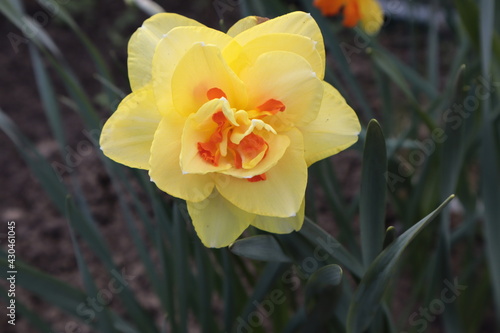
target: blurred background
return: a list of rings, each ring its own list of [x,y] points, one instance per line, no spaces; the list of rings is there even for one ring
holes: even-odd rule
[[[160,11],[175,12],[224,31],[244,15],[273,17],[295,10],[310,11],[322,29],[327,49],[327,80],[337,88],[356,111],[364,128],[373,117],[378,120],[384,132],[388,163],[383,226],[393,226],[399,235],[434,209],[452,193],[458,194],[440,217],[409,246],[383,299],[384,313],[373,332],[499,332],[500,246],[499,195],[500,181],[500,118],[498,62],[500,57],[498,5],[487,1],[449,0],[409,1],[401,0],[381,1],[386,21],[377,37],[369,37],[360,30],[341,27],[342,17],[323,17],[310,1],[199,0],[195,1],[57,0],[24,1],[2,0],[0,27],[0,138],[1,216],[0,247],[7,252],[4,222],[16,221],[16,258],[19,270],[16,293],[18,304],[15,328],[2,319],[1,332],[296,332],[343,332],[346,310],[318,311],[320,326],[308,329],[309,308],[303,288],[310,274],[300,274],[300,255],[292,256],[295,264],[244,259],[226,249],[214,250],[202,248],[191,227],[183,204],[152,188],[143,172],[124,168],[104,159],[97,146],[100,127],[130,90],[127,77],[127,44],[130,37],[148,16]],[[361,251],[359,212],[365,130],[354,147],[311,167],[306,214],[358,258]],[[260,324],[242,324],[274,290],[284,290],[285,304],[261,311]],[[360,278],[345,268],[343,291],[354,290]],[[97,294],[110,310],[88,312]],[[125,277],[127,292],[110,293],[112,281],[122,281]],[[443,288],[453,289],[449,284],[455,285],[454,301],[442,301]],[[7,284],[2,281],[2,313],[5,309]],[[293,275],[301,283],[298,292],[289,285]],[[279,239],[283,247],[292,247],[293,239]]]

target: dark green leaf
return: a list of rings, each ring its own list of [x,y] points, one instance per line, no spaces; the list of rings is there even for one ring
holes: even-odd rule
[[[88,267],[81,253],[79,245],[73,230],[70,225],[70,233],[79,269],[87,295],[90,295],[91,298],[98,297],[99,291],[91,275]],[[103,303],[101,311],[96,311],[97,325],[101,331],[113,333],[114,331],[113,324],[109,310]],[[73,220],[76,214],[78,214],[73,202],[69,196],[66,201],[66,216],[69,221]]]
[[[347,319],[347,333],[358,333],[362,332],[369,327],[372,319],[379,307],[383,295],[389,284],[391,278],[404,250],[417,235],[432,221],[451,200],[454,196],[450,196],[446,201],[441,204],[438,208],[414,225],[399,237],[375,259],[363,277],[355,293],[349,309],[349,313]]]
[[[368,267],[377,255],[381,252],[384,238],[385,220],[386,192],[387,184],[386,186],[387,160],[385,140],[380,124],[375,120],[371,120],[368,125],[363,155],[363,159],[360,202],[360,221],[361,243],[362,253],[364,266]]]
[[[230,246],[230,249],[234,254],[252,259],[265,261],[280,262],[293,262],[284,252],[277,240],[271,235],[256,235],[258,236],[247,237],[237,241]]]
[[[363,267],[359,261],[332,236],[327,233],[313,222],[306,217],[303,226],[299,232],[302,235],[312,243],[316,245],[317,249],[321,249],[327,252],[331,257],[348,270],[355,276],[360,278],[363,273]]]
[[[396,238],[397,236],[396,230],[393,226],[389,226],[386,230],[386,231],[383,244],[383,249],[387,248]]]
[[[482,105],[483,109],[482,115],[483,119],[480,154],[482,197],[484,201],[485,211],[485,224],[484,233],[486,241],[486,251],[493,288],[494,300],[496,307],[496,322],[498,327],[500,327],[500,243],[497,238],[500,234],[500,206],[498,202],[500,197],[500,164],[499,148],[495,143],[495,137],[496,125],[490,121],[490,116],[492,112],[491,104],[491,95],[483,101]],[[493,42],[492,40],[494,24],[495,1],[491,0],[481,0],[480,5],[480,36],[481,54],[482,74],[484,78],[489,77],[491,66]],[[490,82],[487,82],[486,89],[490,89]]]
[[[341,284],[342,280],[342,269],[337,265],[333,264],[322,267],[312,274],[307,283],[304,290],[305,300],[305,306],[307,317],[305,325],[311,333],[318,331],[323,327],[325,327],[330,318],[333,314],[339,297],[342,290]]]

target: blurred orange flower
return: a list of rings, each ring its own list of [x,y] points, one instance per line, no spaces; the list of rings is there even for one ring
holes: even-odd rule
[[[344,16],[343,25],[350,28],[355,27],[359,22],[362,28],[369,34],[374,34],[378,32],[383,22],[383,12],[379,3],[375,0],[314,0],[314,6],[321,10],[322,14],[325,16],[331,16],[339,14],[340,11],[343,7],[343,14]]]

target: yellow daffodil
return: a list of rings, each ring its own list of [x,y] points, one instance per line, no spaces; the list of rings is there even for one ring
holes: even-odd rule
[[[162,191],[185,200],[196,231],[204,244],[209,247],[222,247],[231,244],[250,225],[274,233],[288,233],[301,228],[304,216],[304,197],[307,179],[307,167],[317,161],[341,151],[356,142],[360,128],[359,119],[334,87],[324,81],[325,53],[321,32],[310,14],[294,12],[265,22],[261,18],[249,17],[240,20],[225,34],[182,16],[168,13],[157,14],[144,22],[131,38],[128,49],[128,68],[132,93],[125,98],[103,128],[100,144],[104,153],[113,160],[131,167],[147,169],[152,180]]]
[[[362,29],[369,34],[373,35],[379,31],[383,23],[383,12],[381,7],[377,0],[314,0],[314,5],[321,10],[323,15],[328,16],[337,15],[343,7],[343,14],[344,16],[343,25],[351,28],[356,26],[360,22]]]

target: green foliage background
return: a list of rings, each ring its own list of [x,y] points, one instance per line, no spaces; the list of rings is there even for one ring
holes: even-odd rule
[[[350,149],[362,157],[361,186],[354,198],[345,198],[333,163],[327,159],[310,167],[310,189],[307,194],[307,216],[302,231],[288,235],[272,235],[253,230],[229,249],[214,250],[203,247],[192,229],[184,202],[170,199],[151,184],[145,172],[122,167],[99,154],[111,180],[127,230],[160,305],[158,317],[147,311],[138,299],[138,292],[125,285],[116,295],[119,303],[94,312],[92,320],[79,307],[101,291],[80,248],[88,247],[106,270],[108,281],[121,272],[91,212],[78,177],[73,175],[61,181],[52,165],[9,117],[0,110],[0,125],[69,226],[84,289],[79,289],[18,260],[17,285],[98,332],[361,332],[451,332],[491,332],[500,330],[500,105],[499,101],[500,7],[494,0],[469,0],[391,1],[386,9],[386,23],[378,37],[369,37],[358,29],[345,30],[338,19],[323,18],[309,0],[293,1],[198,0],[191,5],[211,9],[210,25],[218,14],[223,28],[238,17],[253,15],[272,17],[294,10],[310,11],[322,29],[328,53],[327,79],[342,93],[358,113],[364,128],[359,143]],[[114,111],[114,102],[123,95],[109,69],[124,69],[124,64],[106,63],[102,54],[76,20],[88,20],[99,7],[98,2],[38,1],[42,9],[79,40],[93,66],[100,93],[90,94],[65,57],[64,50],[32,15],[26,12],[22,0],[0,1],[0,13],[18,29],[12,41],[22,40],[29,51],[36,82],[50,129],[64,157],[67,140],[63,126],[62,102],[73,107],[88,131],[100,130],[100,121]],[[140,26],[144,16],[169,8],[168,4],[128,0],[126,10],[107,35],[113,47],[125,49],[128,36],[123,32]],[[54,332],[45,318],[18,302],[17,311],[39,332]],[[328,234],[316,224],[322,202],[328,206],[337,235]],[[388,38],[405,33],[409,46],[404,57],[386,47]],[[374,82],[363,82],[353,70],[357,61],[369,62]],[[7,278],[6,248],[0,252],[0,277]],[[428,10],[423,22],[414,15],[422,4]],[[397,287],[400,280],[409,281],[410,292],[402,293]],[[479,173],[478,182],[470,181],[475,169]],[[2,299],[8,300],[6,288],[1,288]],[[446,205],[455,193],[455,205]]]

